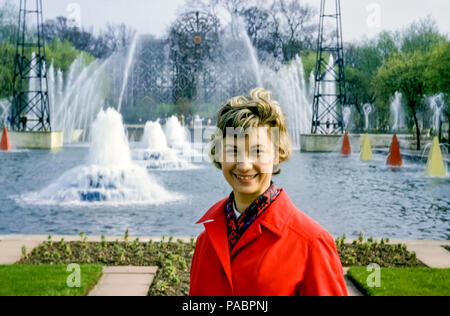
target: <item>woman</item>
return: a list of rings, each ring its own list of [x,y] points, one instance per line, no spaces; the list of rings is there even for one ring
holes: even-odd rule
[[[323,228],[296,208],[283,189],[277,189],[272,181],[272,175],[280,173],[279,164],[289,159],[291,152],[291,145],[283,112],[276,101],[272,100],[272,94],[264,89],[255,89],[247,96],[236,97],[223,104],[217,115],[217,131],[212,138],[210,155],[216,167],[221,169],[224,177],[233,190],[230,196],[216,203],[197,223],[204,223],[205,231],[198,237],[191,268],[190,296],[246,296],[347,295],[342,268],[332,236]]]

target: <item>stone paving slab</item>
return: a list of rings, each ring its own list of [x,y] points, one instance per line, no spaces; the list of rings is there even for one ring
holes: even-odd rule
[[[347,267],[343,268],[344,272],[344,278],[348,293],[348,296],[354,296],[358,297],[360,296],[364,296],[356,287],[351,280],[347,277],[347,273],[349,269],[350,268]]]
[[[429,267],[434,268],[450,268],[450,252],[441,246],[432,246],[420,244],[408,244],[407,247],[409,251],[415,251],[417,258]]]
[[[134,267],[129,266],[125,267],[103,267],[103,275],[96,286],[94,288],[89,294],[89,296],[147,296],[150,286],[152,283],[158,267]]]
[[[153,266],[148,267],[148,266],[144,267],[128,266],[121,267],[123,266],[116,266],[112,267],[104,267],[103,269],[103,273],[106,274],[156,274],[158,268]]]
[[[48,235],[0,235],[0,240],[10,241],[14,240],[25,241],[38,241],[43,242],[48,240]],[[67,242],[80,241],[82,240],[80,236],[74,235],[52,235],[52,242],[57,242],[63,239]],[[162,236],[129,236],[128,240],[133,241],[137,238],[139,238],[140,242],[147,242],[151,240],[155,242],[158,242],[162,240]],[[109,242],[113,242],[117,240],[124,241],[124,236],[105,236],[105,241]],[[86,236],[89,243],[90,242],[101,242],[101,236]],[[191,237],[182,236],[180,237],[174,237],[172,242],[176,242],[177,239],[180,239],[187,243],[190,242]],[[168,241],[168,236],[165,236],[165,241]]]
[[[6,241],[2,240],[0,243],[0,264],[4,265],[9,264],[13,264],[22,258],[22,247],[25,246],[27,250],[27,253],[31,253],[32,249],[39,245],[40,241],[23,241],[17,240]]]

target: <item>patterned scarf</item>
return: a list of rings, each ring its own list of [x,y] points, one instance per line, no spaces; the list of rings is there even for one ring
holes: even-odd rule
[[[275,199],[277,197],[281,190],[276,189],[275,185],[272,183],[268,190],[257,198],[245,211],[237,220],[236,215],[233,208],[234,196],[234,192],[231,193],[229,197],[225,206],[226,219],[229,243],[230,248],[230,252],[247,229],[268,207]]]

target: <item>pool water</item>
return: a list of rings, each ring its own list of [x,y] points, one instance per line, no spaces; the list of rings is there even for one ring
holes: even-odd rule
[[[128,228],[131,235],[156,236],[160,235],[187,236],[196,236],[203,230],[203,226],[194,224],[214,203],[228,196],[231,190],[218,169],[206,162],[194,163],[195,168],[171,170],[146,169],[154,181],[178,198],[173,201],[160,204],[94,203],[84,202],[65,204],[24,201],[29,194],[40,191],[55,182],[64,173],[83,164],[90,148],[86,146],[73,146],[57,151],[35,151],[0,152],[0,234],[78,234],[82,232],[92,235],[122,235]],[[337,153],[311,154],[301,153],[296,151],[290,161],[282,165],[282,173],[272,179],[278,188],[284,188],[292,201],[299,209],[318,222],[336,237],[345,234],[349,237],[356,237],[360,232],[369,237],[407,238],[416,239],[450,239],[450,178],[429,178],[424,175],[425,164],[421,162],[407,161],[399,170],[385,166],[386,157],[375,153],[373,162],[363,163],[356,154],[346,158]]]

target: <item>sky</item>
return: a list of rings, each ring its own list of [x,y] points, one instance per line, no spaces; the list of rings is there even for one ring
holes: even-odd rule
[[[184,0],[43,0],[44,19],[54,18],[58,16],[77,17],[76,21],[86,28],[93,27],[95,32],[104,27],[108,22],[128,24],[143,34],[148,33],[161,37],[167,29],[176,18],[177,8],[184,3]],[[370,38],[383,30],[398,30],[417,20],[425,18],[429,15],[436,20],[441,33],[450,36],[450,0],[341,0],[343,31],[344,41],[355,41],[366,36]],[[299,0],[300,2],[307,3],[319,8],[320,0]],[[8,0],[0,0],[1,5]],[[19,3],[19,0],[9,0],[15,2]]]

